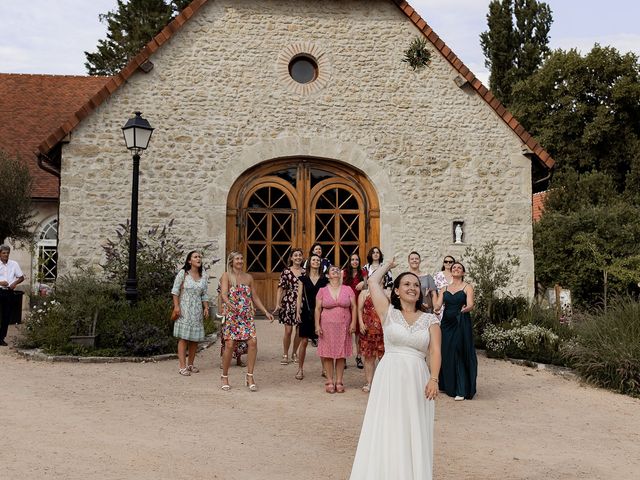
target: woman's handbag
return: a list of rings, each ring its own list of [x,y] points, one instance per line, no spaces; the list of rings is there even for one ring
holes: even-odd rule
[[[173,309],[170,318],[171,322],[175,322],[179,317],[179,314],[175,311],[177,310]],[[185,271],[185,273],[180,287],[180,291],[178,296],[178,300],[180,303],[180,299],[183,289],[185,280],[187,275]]]

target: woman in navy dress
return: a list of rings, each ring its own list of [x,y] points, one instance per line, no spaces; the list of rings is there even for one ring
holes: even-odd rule
[[[447,287],[439,292],[436,308],[438,312],[440,304],[445,306],[441,323],[442,337],[442,364],[439,377],[439,388],[457,401],[473,398],[476,392],[477,358],[474,345],[472,321],[469,312],[474,308],[474,291],[472,286],[464,280],[465,267],[460,262],[455,262],[451,268],[452,280]]]

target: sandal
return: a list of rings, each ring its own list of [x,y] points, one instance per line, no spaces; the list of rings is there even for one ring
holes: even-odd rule
[[[280,362],[281,365],[288,365],[289,363],[288,355],[284,354],[286,355],[282,355],[282,358]]]
[[[364,365],[360,356],[356,356],[355,362],[358,369],[363,369],[364,367]]]
[[[322,370],[322,374],[320,375],[324,378],[327,378],[327,375],[325,370]]]
[[[199,373],[199,368],[193,365],[188,365],[187,368],[189,371],[190,372],[195,373]]]
[[[336,388],[333,382],[326,382],[325,385],[325,389],[326,393],[332,394],[336,392]]]
[[[295,376],[296,379],[299,380],[303,380],[304,376],[303,370],[301,369],[299,369]]]
[[[187,367],[179,369],[179,374],[185,376],[190,376],[191,374],[188,368],[189,367]]]
[[[254,375],[251,373],[246,373],[245,382],[245,386],[247,386],[249,390],[250,391],[255,392],[258,390],[256,385],[253,379]],[[249,383],[249,381],[248,377],[251,377],[251,383]]]
[[[338,384],[337,382],[335,388],[337,393],[344,393],[345,391],[345,389],[343,383],[339,382]]]
[[[369,393],[370,391],[370,385],[371,384],[367,383],[362,387],[362,391],[366,393]]]
[[[228,375],[221,375],[221,381],[227,380],[227,383],[223,383],[220,388],[224,391],[229,391],[231,387],[230,386],[228,383]]]
[[[298,362],[298,356],[295,352],[294,355],[293,353],[291,357],[292,359],[292,363],[293,363],[297,364]]]

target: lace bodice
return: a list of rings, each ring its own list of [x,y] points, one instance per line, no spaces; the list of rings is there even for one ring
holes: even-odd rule
[[[401,312],[390,305],[387,315],[383,324],[385,351],[391,351],[394,349],[412,349],[426,356],[430,340],[429,327],[434,324],[439,324],[440,320],[433,314],[424,313],[411,325],[408,324]]]

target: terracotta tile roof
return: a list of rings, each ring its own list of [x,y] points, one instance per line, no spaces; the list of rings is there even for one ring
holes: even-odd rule
[[[544,209],[544,204],[546,197],[547,192],[545,190],[544,192],[534,193],[532,199],[532,220],[535,222],[541,219]]]
[[[0,73],[0,148],[12,156],[18,155],[29,167],[34,180],[33,198],[58,198],[58,179],[38,167],[35,153],[41,141],[87,101],[109,79],[105,77],[8,74]]]
[[[138,53],[119,74],[111,78],[105,86],[68,119],[54,130],[50,134],[38,147],[40,152],[46,154],[52,149],[85,118],[118,88],[163,44],[191,18],[209,0],[194,0]],[[551,156],[544,149],[521,125],[480,81],[421,17],[405,0],[393,0],[394,2],[470,85],[520,138],[525,145],[538,157],[547,168],[551,169],[555,163]]]

